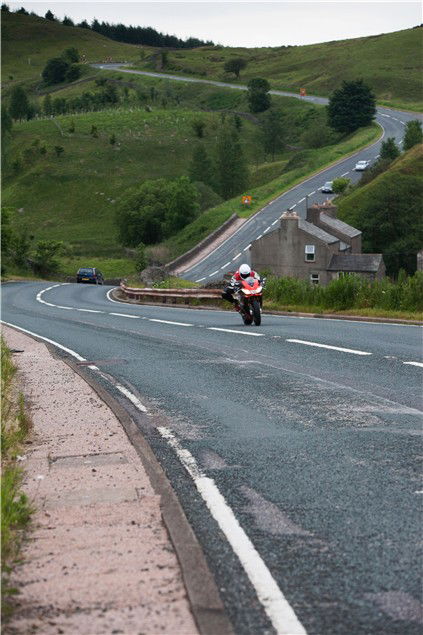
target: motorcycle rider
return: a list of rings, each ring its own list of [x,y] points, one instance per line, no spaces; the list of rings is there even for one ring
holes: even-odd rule
[[[232,303],[235,309],[239,311],[239,306],[237,302],[233,297],[235,291],[236,283],[240,282],[240,281],[249,277],[252,277],[260,281],[260,277],[258,273],[251,269],[249,265],[244,263],[240,265],[239,270],[236,271],[232,277],[230,282],[227,286],[222,293],[222,298]]]

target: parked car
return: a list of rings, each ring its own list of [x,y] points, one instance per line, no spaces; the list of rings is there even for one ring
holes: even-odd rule
[[[321,191],[323,193],[333,193],[333,183],[332,181],[328,181],[322,186]]]
[[[362,160],[361,160],[357,162],[354,169],[357,171],[362,171],[367,169],[369,165],[370,161]]]
[[[80,268],[77,272],[77,283],[81,283],[104,284],[104,278],[102,273],[96,268],[87,267],[85,268]]]

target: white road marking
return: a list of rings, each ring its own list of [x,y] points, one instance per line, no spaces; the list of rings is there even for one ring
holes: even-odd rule
[[[261,238],[263,235],[264,234],[260,234],[257,238],[257,240]]]
[[[423,363],[418,362],[414,361],[405,361],[407,362],[403,362],[403,364],[416,366],[419,367],[423,367]]]
[[[294,205],[292,205],[291,209],[290,207],[291,210],[295,208],[297,204],[296,202]]]
[[[306,345],[311,346],[339,351],[359,355],[372,355],[372,353],[351,349],[329,345],[322,344],[314,342],[307,341],[296,339],[286,339],[287,342],[297,343]]]
[[[109,315],[117,316],[121,317],[125,317],[135,319],[139,319],[139,316],[136,316],[128,314],[118,313],[110,312]]]
[[[193,324],[188,323],[184,323],[172,321],[163,320],[159,319],[147,318],[148,321],[161,323],[174,325],[188,327],[193,326]]]
[[[200,282],[206,279],[206,277],[203,277],[197,280],[196,281],[196,282]]]
[[[136,396],[123,386],[117,383],[114,383],[114,386],[125,396],[141,411],[145,413],[147,412],[147,409]]]
[[[75,309],[78,311],[84,312],[97,313],[103,313],[105,312],[98,310],[86,309],[80,308]]]
[[[269,226],[264,230],[263,234],[264,234],[271,229],[271,226]]]
[[[18,330],[28,334],[32,336],[52,344],[74,357],[79,361],[87,361],[86,359],[74,351],[60,344],[55,341],[23,328],[13,324],[6,322],[2,320],[2,324],[3,323]]]
[[[316,193],[316,191],[314,191],[310,192],[311,193],[307,196],[310,196]]]
[[[406,125],[404,121],[400,120],[399,121],[400,123],[404,125]]]
[[[209,273],[209,277],[213,277],[212,276],[217,274],[219,271],[220,270],[217,270],[215,271],[210,274]]]
[[[214,327],[207,327],[207,330],[221,331],[223,332],[234,333],[243,335],[254,336],[264,336],[264,334],[262,333],[256,333],[245,331],[234,330],[222,328]]]
[[[305,199],[305,197],[304,197],[298,201],[298,204],[304,201]]]
[[[348,173],[349,175],[349,171],[345,172],[345,173],[341,175],[343,177],[347,175]]]
[[[272,226],[276,224],[279,220],[280,219],[276,219],[272,224]]]
[[[233,261],[240,257],[242,254],[240,251],[232,260]]]
[[[57,308],[67,310],[74,310],[77,308],[75,307],[63,306],[59,305],[55,305],[56,307]]]
[[[246,246],[243,250],[243,252],[247,251],[251,246],[251,242],[250,244]]]
[[[258,598],[265,610],[276,632],[281,635],[286,634],[305,635],[306,631],[296,616],[257,550],[240,525],[231,508],[212,479],[204,475],[199,468],[195,459],[189,451],[181,446],[178,440],[167,427],[157,427],[160,434],[174,451],[190,476],[212,515],[218,524],[241,563],[256,592]]]
[[[231,261],[226,262],[228,263],[224,263],[226,264],[222,266],[221,269],[223,269],[227,267],[231,264]]]

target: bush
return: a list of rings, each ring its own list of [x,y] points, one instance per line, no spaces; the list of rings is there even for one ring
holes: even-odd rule
[[[147,257],[145,251],[145,246],[142,242],[136,247],[135,266],[136,272],[139,273],[145,269],[147,265]]]

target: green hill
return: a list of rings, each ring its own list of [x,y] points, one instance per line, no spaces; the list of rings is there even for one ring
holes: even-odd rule
[[[1,27],[2,37],[2,80],[3,88],[7,89],[12,85],[25,81],[31,80],[39,82],[40,75],[48,59],[60,55],[64,49],[71,47],[77,48],[81,56],[85,56],[86,62],[101,62],[110,57],[113,61],[134,61],[139,59],[140,53],[140,47],[117,42],[104,37],[90,30],[76,27],[64,26],[60,23],[29,15],[1,12],[2,23]]]
[[[423,245],[423,223],[421,211],[421,202],[423,198],[423,145],[417,145],[402,155],[391,164],[388,169],[365,185],[354,188],[352,192],[337,201],[339,218],[363,231],[363,251],[370,253],[383,253],[388,273],[396,274],[401,267],[412,273],[416,267],[416,255]]]
[[[198,49],[169,52],[167,64],[164,71],[195,75],[204,78],[234,81],[234,76],[224,72],[224,63],[233,58],[243,58],[249,63],[241,73],[240,82],[244,83],[254,77],[263,77],[268,79],[274,89],[299,92],[300,88],[305,88],[309,94],[328,96],[346,80],[361,78],[371,87],[380,102],[409,108],[422,109],[423,98],[422,69],[422,28],[414,28],[387,34],[302,46],[284,46],[276,48],[243,48],[203,47]],[[147,58],[139,68],[152,70],[156,65]]]

